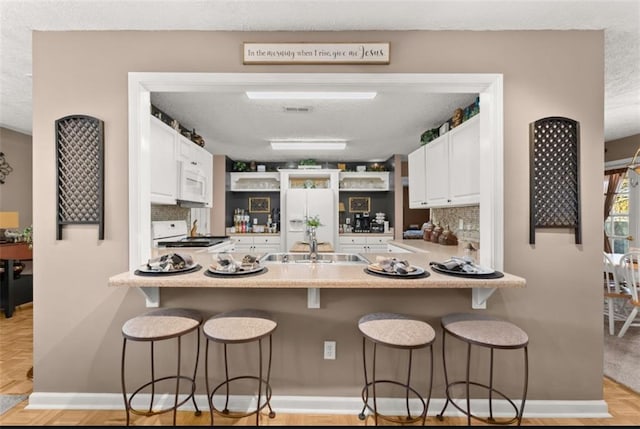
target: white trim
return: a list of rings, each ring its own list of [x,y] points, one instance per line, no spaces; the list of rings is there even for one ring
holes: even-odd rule
[[[605,162],[604,167],[605,172],[607,170],[621,168],[627,167],[631,162],[634,158],[630,157],[628,158],[627,158]]]
[[[52,409],[67,410],[124,410],[122,393],[73,393],[35,392],[30,395],[26,410],[48,410]],[[340,415],[351,414],[356,415],[361,412],[363,406],[362,397],[292,396],[272,396],[271,405],[276,413],[299,414],[323,414]],[[524,418],[610,418],[607,403],[603,400],[527,400],[524,414]],[[401,415],[405,409],[405,398],[378,398],[378,409],[386,414]],[[255,408],[255,396],[230,395],[229,408],[236,410],[249,410]],[[513,408],[504,400],[494,400],[493,405],[494,417],[513,417]],[[470,404],[477,416],[488,416],[488,404],[486,400],[473,399]],[[441,398],[431,398],[428,415],[433,416],[439,413],[446,401]],[[196,402],[202,411],[208,410],[206,394],[196,395]],[[164,395],[159,400],[158,405],[166,406],[172,403],[172,395]],[[450,404],[444,416],[459,416],[463,415]],[[420,413],[421,409],[417,400],[412,400],[410,406],[413,413]],[[180,410],[194,410],[192,402],[188,401]],[[216,395],[213,400],[217,406],[225,397]],[[148,395],[139,395],[141,403],[149,400]],[[519,406],[519,401],[515,400],[516,405]]]
[[[234,88],[240,91],[256,89],[264,90],[273,87],[277,89],[287,85],[293,90],[313,89],[320,90],[362,89],[367,90],[373,88],[401,92],[448,93],[480,93],[481,145],[480,164],[482,166],[480,184],[480,230],[487,232],[481,238],[482,243],[481,264],[503,270],[503,219],[504,215],[503,188],[504,169],[503,152],[503,74],[483,74],[381,73],[219,73],[129,72],[129,218],[129,269],[133,270],[148,260],[150,256],[150,200],[149,121],[142,120],[149,111],[150,103],[150,92],[198,92],[202,91],[215,92]],[[143,290],[149,304],[160,305],[158,291]]]

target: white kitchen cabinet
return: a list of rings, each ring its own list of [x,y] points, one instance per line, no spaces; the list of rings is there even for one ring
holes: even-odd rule
[[[258,253],[281,252],[281,240],[280,236],[268,235],[249,235],[237,234],[231,236],[235,246],[235,251],[240,253],[244,252],[251,253]]]
[[[172,205],[176,204],[177,192],[176,135],[174,130],[155,117],[151,116],[150,131],[151,193],[151,203]]]
[[[427,203],[426,198],[426,145],[423,145],[408,155],[408,183],[409,207],[413,209],[420,208],[426,208]]]
[[[373,235],[364,234],[360,235],[353,235],[341,236],[339,237],[340,251],[344,253],[383,253],[387,252],[387,242],[392,239],[392,235]]]
[[[389,191],[389,172],[375,172],[339,172],[339,191]]]
[[[439,138],[425,145],[426,169],[426,207],[448,207],[478,204],[480,199],[479,182],[480,177],[479,162],[480,153],[479,130],[479,115],[470,119]]]
[[[280,172],[233,172],[228,175],[230,175],[230,190],[236,192],[276,192],[280,190]]]

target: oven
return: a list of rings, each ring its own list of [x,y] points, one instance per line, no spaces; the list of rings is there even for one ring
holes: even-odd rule
[[[154,248],[207,248],[211,251],[233,251],[233,243],[228,236],[201,236],[189,237],[187,233],[188,229],[187,221],[182,220],[176,220],[172,221],[156,221],[152,222],[152,236]]]

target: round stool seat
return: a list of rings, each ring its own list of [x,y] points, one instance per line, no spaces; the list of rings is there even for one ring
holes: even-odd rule
[[[450,333],[462,340],[483,346],[506,348],[520,348],[528,345],[528,336],[522,329],[510,322],[488,315],[480,315],[464,313],[456,313],[444,316],[441,320],[442,327]]]
[[[372,313],[361,317],[358,323],[358,327],[362,334],[372,341],[392,347],[409,348],[423,347],[433,342],[435,338],[435,332],[429,324],[423,321],[412,319],[405,315],[394,313]]]
[[[164,308],[151,311],[128,320],[122,327],[123,336],[131,340],[146,341],[166,339],[182,335],[196,328],[201,324],[203,319],[201,314],[195,310],[175,308]]]
[[[215,341],[227,343],[239,343],[257,340],[271,334],[276,329],[277,324],[270,314],[264,311],[249,309],[235,310],[219,314],[208,319],[203,326],[203,331],[206,336]]]

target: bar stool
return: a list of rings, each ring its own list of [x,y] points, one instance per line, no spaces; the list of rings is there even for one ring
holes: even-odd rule
[[[147,416],[151,416],[164,413],[173,410],[173,425],[176,424],[176,410],[191,398],[196,410],[195,415],[202,414],[195,401],[194,393],[196,387],[195,383],[200,345],[199,329],[203,320],[202,315],[194,310],[179,308],[164,308],[151,311],[128,320],[122,327],[123,343],[122,349],[121,376],[122,389],[125,405],[127,427],[130,422],[130,413]],[[127,340],[135,342],[150,342],[151,380],[137,388],[127,399],[127,391],[125,383],[125,362]],[[177,338],[178,349],[177,354],[177,367],[176,374],[163,377],[156,379],[155,370],[154,344],[159,341],[167,340]],[[181,375],[181,340],[183,336],[194,331],[197,337],[197,346],[193,376]],[[166,380],[175,380],[176,384],[173,406],[154,410],[154,402],[157,384]],[[134,398],[147,387],[151,387],[151,395],[148,410],[135,409],[132,404]],[[191,384],[190,392],[182,401],[178,402],[181,381],[185,381]]]
[[[441,421],[449,402],[467,416],[467,425],[471,425],[471,418],[490,424],[506,425],[515,422],[520,426],[522,418],[526,399],[528,383],[528,336],[523,330],[512,323],[489,315],[460,313],[443,316],[440,323],[443,329],[443,362],[446,390],[446,401],[443,409],[438,416]],[[513,401],[504,394],[493,387],[493,365],[495,349],[511,350],[518,349],[523,349],[524,355],[524,387],[520,410]],[[445,339],[447,334],[459,339],[467,344],[466,377],[464,381],[449,382],[447,371],[445,348]],[[470,381],[471,345],[490,348],[490,362],[489,385]],[[485,419],[472,414],[470,406],[470,385],[477,386],[488,390],[489,410],[489,417]],[[494,392],[509,402],[515,412],[515,417],[508,420],[498,421],[493,417],[492,401]],[[450,389],[456,385],[466,385],[466,410],[451,399]]]
[[[233,418],[241,418],[256,414],[256,425],[259,425],[260,412],[265,406],[269,408],[269,418],[275,418],[276,414],[271,408],[270,401],[272,394],[270,379],[272,352],[272,334],[277,327],[277,323],[269,313],[263,311],[250,309],[243,309],[222,313],[212,317],[205,322],[203,330],[206,339],[205,356],[205,377],[210,411],[211,423],[212,427],[214,423],[214,412]],[[259,367],[259,372],[257,376],[251,375],[243,375],[229,378],[229,370],[227,350],[228,345],[254,342],[258,341]],[[239,412],[231,415],[228,407],[229,403],[229,386],[231,382],[245,379],[258,380],[257,393],[257,404],[255,410],[244,413]],[[209,341],[213,341],[224,345],[224,352],[225,381],[219,384],[211,391],[209,383]],[[223,386],[227,388],[224,408],[222,412],[213,405],[213,395]],[[262,340],[265,336],[269,338],[269,350],[266,379],[263,376],[263,361]],[[260,404],[262,400],[263,384],[264,386],[264,403]]]
[[[363,336],[362,348],[365,384],[362,390],[363,408],[359,416],[360,421],[365,419],[365,410],[368,409],[373,412],[376,426],[378,423],[378,417],[397,423],[411,423],[421,420],[424,426],[431,396],[433,381],[433,349],[432,345],[435,339],[435,330],[427,323],[402,314],[392,313],[372,313],[361,317],[358,323],[358,327]],[[393,380],[376,380],[376,358],[377,344],[396,349],[404,349],[409,351],[407,377],[406,384]],[[406,402],[407,416],[405,420],[396,419],[378,412],[376,390],[376,385],[385,383],[404,387],[406,394],[405,398]],[[430,352],[430,374],[428,395],[426,401],[417,390],[411,387],[411,375],[413,351],[428,347]],[[410,391],[422,402],[422,413],[418,416],[412,418],[409,406]],[[372,381],[368,380],[366,347],[367,339],[373,343],[372,370]],[[373,407],[368,404],[370,387],[372,389]]]

